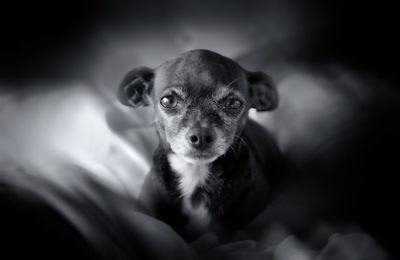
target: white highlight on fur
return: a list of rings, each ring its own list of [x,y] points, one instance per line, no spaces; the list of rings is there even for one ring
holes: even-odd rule
[[[196,188],[204,184],[207,178],[210,174],[208,164],[200,163],[193,163],[189,162],[175,154],[169,154],[168,158],[170,165],[175,172],[179,175],[179,187],[183,201],[183,212],[189,216],[191,220],[191,224],[193,224],[197,227],[202,228],[207,227],[211,219],[209,212],[204,202],[200,203],[198,206],[194,206],[191,202],[191,198]]]

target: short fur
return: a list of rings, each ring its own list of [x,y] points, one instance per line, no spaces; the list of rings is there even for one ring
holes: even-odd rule
[[[154,155],[154,166],[142,189],[141,200],[148,211],[169,224],[187,239],[193,239],[199,234],[210,230],[220,234],[230,234],[237,230],[258,214],[266,205],[271,196],[271,192],[279,177],[280,153],[274,142],[264,128],[248,118],[248,110],[253,107],[259,111],[275,110],[279,101],[276,89],[269,76],[261,72],[248,72],[233,60],[207,50],[192,50],[164,63],[155,69],[142,67],[129,72],[122,82],[119,89],[119,98],[123,104],[134,107],[152,105],[155,110],[155,115],[160,144]]]

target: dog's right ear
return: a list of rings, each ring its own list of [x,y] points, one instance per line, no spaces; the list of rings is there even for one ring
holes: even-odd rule
[[[271,77],[266,74],[262,72],[247,72],[247,76],[249,84],[249,90],[251,103],[251,107],[255,108],[258,111],[270,111],[276,109],[279,103],[279,97],[277,89]]]
[[[125,76],[119,86],[118,94],[118,98],[121,103],[128,106],[134,107],[145,106],[149,105],[150,94],[152,90],[153,86],[154,71],[152,69],[145,67],[141,67],[132,70]]]

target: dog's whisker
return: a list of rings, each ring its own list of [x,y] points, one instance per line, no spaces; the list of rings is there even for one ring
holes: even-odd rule
[[[237,82],[240,78],[239,76],[238,78],[237,78],[233,80],[225,86],[228,88],[231,88],[233,83]]]
[[[248,144],[242,137],[238,135],[234,135],[234,138],[236,138],[241,142],[243,142],[247,147],[248,145]],[[235,145],[239,145],[239,143],[238,143]]]
[[[237,153],[234,147],[233,146],[233,145],[229,147],[230,151],[231,149],[235,157],[237,156]]]

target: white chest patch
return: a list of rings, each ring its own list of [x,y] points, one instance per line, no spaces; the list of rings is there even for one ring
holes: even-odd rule
[[[196,164],[187,162],[178,156],[174,154],[169,154],[168,158],[171,168],[178,174],[179,178],[179,189],[180,189],[183,202],[183,212],[187,214],[190,217],[192,224],[196,225],[199,227],[207,227],[210,221],[210,217],[209,212],[204,202],[202,202],[198,205],[194,206],[191,201],[191,197],[196,189],[198,187],[204,184],[206,180],[210,173],[209,168],[207,164]]]

